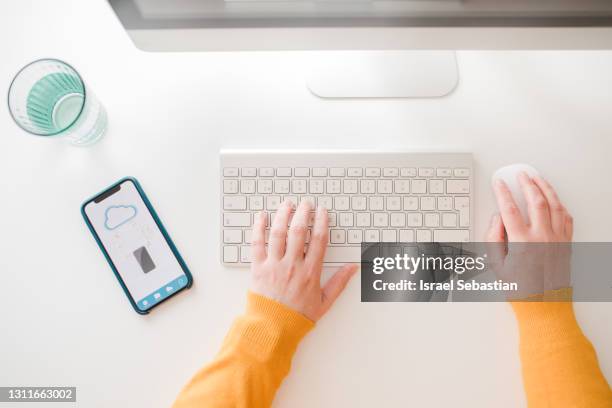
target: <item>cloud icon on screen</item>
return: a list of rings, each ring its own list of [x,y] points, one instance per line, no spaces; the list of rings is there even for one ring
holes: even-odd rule
[[[105,221],[104,225],[107,230],[113,230],[126,223],[132,219],[136,217],[137,213],[136,207],[132,205],[119,205],[108,207],[105,212]]]

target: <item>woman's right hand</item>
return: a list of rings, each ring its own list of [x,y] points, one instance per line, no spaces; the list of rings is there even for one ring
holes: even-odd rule
[[[510,190],[502,180],[496,180],[493,186],[500,213],[493,215],[486,239],[490,244],[490,264],[499,278],[507,282],[516,282],[520,288],[517,292],[508,295],[509,298],[523,298],[544,292],[568,287],[570,283],[570,269],[571,247],[567,244],[557,245],[553,243],[568,243],[572,241],[573,229],[573,218],[562,203],[554,189],[547,181],[540,177],[531,178],[524,171],[518,175],[518,180],[527,203],[528,223],[524,220]]]

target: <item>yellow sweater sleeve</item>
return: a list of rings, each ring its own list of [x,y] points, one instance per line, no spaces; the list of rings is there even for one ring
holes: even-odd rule
[[[529,408],[553,407],[558,408],[587,408],[612,407],[612,392],[600,369],[594,348],[582,332],[575,318],[572,301],[563,302],[511,302],[518,321],[520,336],[520,354],[523,378]]]
[[[312,321],[278,302],[253,293],[248,293],[246,314],[237,318],[225,339],[220,351],[215,360],[198,372],[182,390],[174,404],[173,408],[202,408],[217,407],[250,408],[269,407],[280,384],[289,371],[293,355],[300,341],[314,325]]]

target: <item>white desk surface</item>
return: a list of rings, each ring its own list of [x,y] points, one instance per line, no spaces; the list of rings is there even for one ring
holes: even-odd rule
[[[0,314],[0,386],[78,386],[78,407],[167,407],[188,378],[214,355],[234,317],[243,310],[248,271],[222,268],[218,258],[218,149],[223,148],[260,148],[461,149],[474,152],[476,171],[476,232],[482,234],[495,207],[488,179],[497,166],[519,161],[531,163],[552,181],[576,219],[576,240],[610,241],[612,189],[609,182],[612,171],[612,52],[458,52],[461,81],[455,93],[445,99],[415,100],[327,101],[311,95],[304,86],[302,67],[312,55],[296,53],[143,53],[134,47],[105,1],[13,1],[0,12],[0,96],[5,95],[13,74],[28,61],[47,56],[61,58],[76,66],[108,110],[110,128],[103,142],[85,150],[26,135],[15,126],[5,107],[0,114],[0,271],[1,277]],[[300,346],[291,373],[276,396],[276,407],[492,407],[525,406],[518,356],[516,323],[507,304],[360,304],[358,277],[330,312]],[[134,313],[80,217],[79,206],[83,200],[126,174],[139,178],[195,276],[195,286],[145,317]],[[595,346],[608,381],[612,380],[612,307],[608,304],[576,304],[579,322]]]

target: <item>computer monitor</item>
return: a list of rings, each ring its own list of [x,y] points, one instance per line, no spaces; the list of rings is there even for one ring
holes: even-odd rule
[[[322,57],[314,58],[307,77],[307,85],[313,93],[323,97],[433,97],[446,95],[454,89],[459,79],[454,49],[612,49],[612,2],[603,0],[321,0],[108,0],[111,6],[137,47],[148,51],[227,51],[250,50],[335,50]]]

